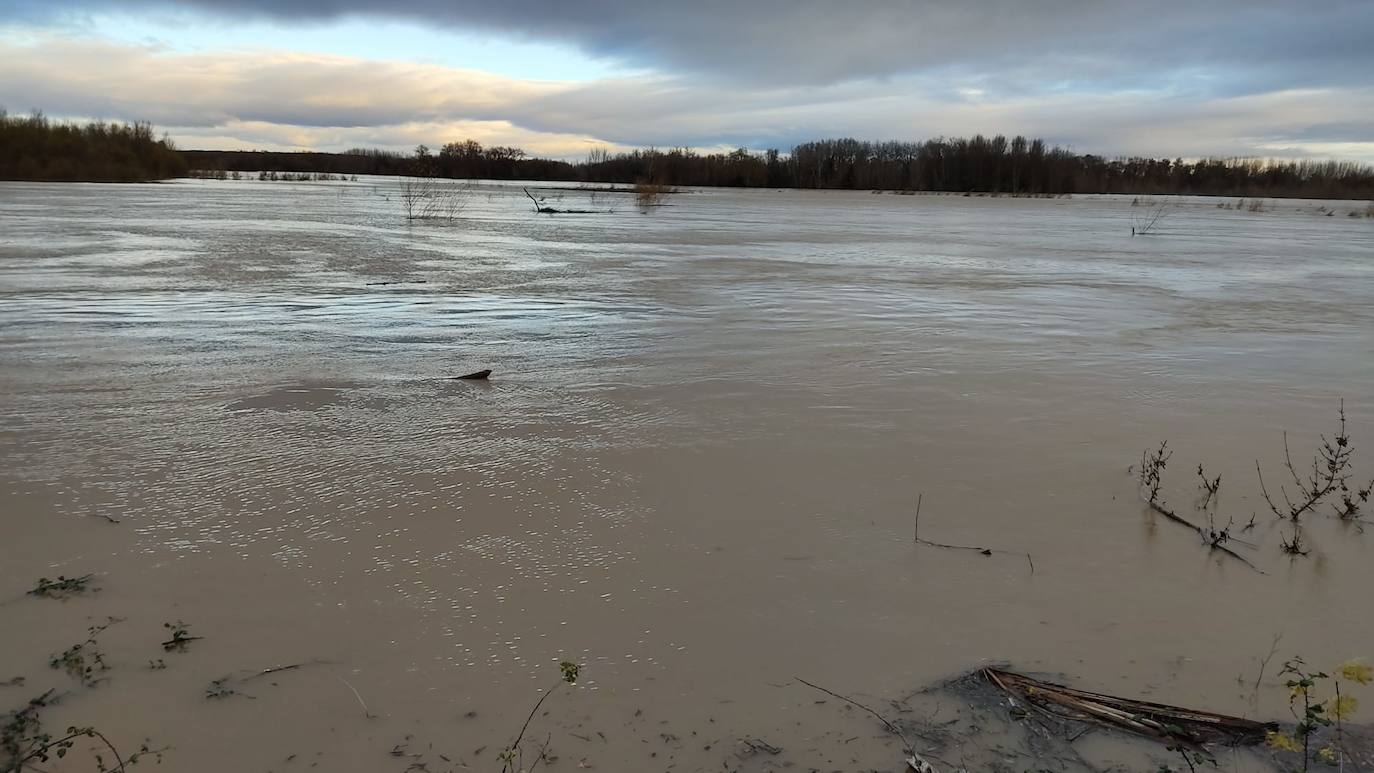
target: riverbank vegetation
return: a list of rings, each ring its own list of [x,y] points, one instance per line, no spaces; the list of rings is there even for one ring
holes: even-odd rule
[[[1115,158],[1079,153],[1035,139],[1003,136],[876,142],[844,138],[800,143],[785,153],[777,149],[702,153],[687,149],[640,149],[614,154],[598,148],[578,162],[533,157],[518,147],[482,145],[472,139],[445,144],[436,151],[422,144],[411,153],[359,148],[341,153],[177,150],[169,138],[156,138],[150,123],[55,123],[39,113],[19,118],[0,111],[0,180],[135,182],[186,176],[189,169],[207,178],[276,174],[285,179],[324,179],[365,174],[468,179],[509,179],[631,184],[643,186],[701,186],[959,192],[1019,195],[1053,195],[1075,193],[1164,194],[1345,199],[1374,199],[1374,166],[1347,161],[1283,161],[1246,158],[1161,159],[1137,157]]]
[[[51,121],[39,112],[27,117],[11,116],[0,109],[0,180],[104,182],[143,182],[178,177],[186,174],[187,166],[185,159],[167,138],[157,139],[150,124],[141,122],[130,124],[95,122],[84,124]]]
[[[418,175],[476,179],[513,179],[657,185],[966,192],[1035,195],[1074,193],[1185,194],[1248,197],[1374,199],[1374,166],[1342,161],[1280,161],[1240,158],[1170,159],[1106,157],[1073,152],[1038,139],[976,136],[969,138],[942,138],[919,142],[871,142],[852,139],[831,139],[799,144],[786,153],[772,149],[757,153],[742,148],[726,153],[699,153],[689,149],[644,149],[615,154],[599,148],[578,162],[536,158],[515,147],[485,147],[471,140],[446,144],[436,151],[422,145],[410,154],[374,149],[356,149],[341,153],[280,153],[256,151],[185,151],[191,168],[246,172],[323,172],[335,174]]]

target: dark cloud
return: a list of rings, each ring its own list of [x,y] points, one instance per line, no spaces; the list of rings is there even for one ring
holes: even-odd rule
[[[699,0],[689,3],[657,3],[640,0],[53,0],[0,0],[0,14],[28,18],[94,11],[139,14],[170,8],[189,9],[231,19],[263,17],[290,23],[362,16],[497,33],[574,45],[589,53],[673,73],[688,72],[758,83],[826,83],[939,70],[961,77],[995,76],[1007,86],[1040,90],[1066,82],[1171,80],[1196,69],[1190,85],[1227,94],[1364,81],[1374,65],[1374,1],[1351,0],[1299,3],[1288,0],[1055,0],[913,0],[859,4],[820,0]]]

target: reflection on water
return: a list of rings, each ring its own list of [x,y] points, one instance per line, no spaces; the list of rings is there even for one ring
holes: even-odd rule
[[[1363,654],[1374,634],[1366,617],[1325,614],[1372,578],[1367,536],[1325,518],[1312,524],[1313,558],[1293,563],[1279,556],[1277,524],[1255,530],[1263,576],[1212,560],[1193,538],[1143,513],[1124,468],[1164,437],[1179,454],[1170,501],[1188,503],[1198,460],[1223,477],[1222,507],[1242,523],[1257,509],[1253,459],[1276,465],[1283,428],[1300,444],[1329,428],[1340,396],[1374,461],[1374,234],[1367,222],[1318,217],[1307,202],[1280,202],[1267,213],[1239,213],[1185,200],[1160,236],[1131,238],[1128,199],[1039,200],[726,190],[685,192],[648,217],[627,206],[589,216],[532,216],[518,187],[481,186],[455,225],[407,225],[389,181],[329,184],[190,182],[150,186],[0,185],[0,428],[3,577],[8,588],[57,570],[107,572],[109,613],[189,621],[214,630],[188,678],[306,657],[334,661],[391,723],[343,741],[334,769],[365,769],[401,735],[435,733],[478,704],[468,751],[505,732],[551,664],[566,656],[586,661],[590,696],[577,699],[582,736],[646,705],[677,726],[762,722],[775,742],[805,731],[760,715],[760,706],[809,707],[812,697],[775,688],[796,673],[872,695],[892,695],[990,659],[1074,674],[1105,688],[1221,710],[1238,710],[1235,681],[1277,634],[1313,662]],[[195,684],[174,700],[165,685],[130,681],[171,713],[130,713],[200,760],[280,761],[297,742],[356,720],[327,712],[302,722],[292,740],[274,735],[271,701],[231,719],[260,741],[246,753],[201,730]],[[923,491],[922,536],[1033,553],[1036,563],[947,554],[911,545],[912,506]],[[610,770],[643,765],[645,750],[618,737],[598,752]],[[55,642],[39,636],[0,645],[0,662],[43,656]],[[718,766],[720,751],[678,752],[687,767]],[[448,380],[483,367],[496,371],[490,383]]]

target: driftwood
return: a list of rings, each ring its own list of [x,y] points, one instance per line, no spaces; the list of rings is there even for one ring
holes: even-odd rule
[[[558,212],[559,210],[541,205],[538,199],[531,194],[527,188],[522,188],[526,196],[529,197],[534,204],[537,213],[544,213],[553,214]]]
[[[597,214],[603,212],[600,210],[570,209],[559,209],[542,205],[538,199],[526,188],[522,188],[526,196],[529,197],[534,204],[536,212],[543,214]]]
[[[450,380],[487,380],[492,373],[492,369],[485,369],[480,371],[460,376],[454,377]]]
[[[1267,732],[1279,729],[1277,724],[1082,691],[994,668],[984,668],[980,672],[989,682],[1025,705],[1058,718],[1092,723],[1140,735],[1171,744],[1180,744],[1197,750],[1207,743],[1220,743],[1231,746],[1252,745],[1264,742]]]

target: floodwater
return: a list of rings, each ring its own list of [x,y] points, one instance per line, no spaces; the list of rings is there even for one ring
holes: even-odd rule
[[[1283,431],[1300,466],[1346,405],[1360,483],[1374,475],[1374,220],[1346,216],[1364,204],[1269,200],[1263,212],[1217,208],[1218,199],[1172,199],[1155,233],[1133,237],[1130,197],[1031,199],[696,189],[643,213],[623,194],[541,189],[548,206],[605,211],[538,216],[518,185],[478,185],[454,222],[406,222],[394,180],[326,183],[194,181],[132,186],[0,183],[0,684],[5,712],[53,686],[63,694],[47,725],[96,725],[127,754],[148,736],[171,771],[491,769],[565,659],[583,664],[582,679],[549,698],[529,726],[525,766],[547,742],[552,770],[899,769],[900,745],[871,717],[793,680],[803,678],[884,710],[929,683],[996,662],[1103,692],[1268,719],[1287,717],[1278,664],[1296,654],[1317,668],[1374,653],[1374,535],[1323,510],[1305,519],[1308,557],[1284,556],[1282,526],[1259,497],[1257,459],[1272,490],[1283,480]],[[1216,519],[1255,524],[1238,547],[1262,573],[1213,551],[1143,506],[1128,466],[1165,438],[1174,451],[1162,492],[1178,512],[1198,521],[1196,465],[1222,478]],[[98,637],[108,679],[87,689],[47,662],[111,615],[122,620]],[[24,597],[37,578],[93,573],[99,591],[64,601]],[[200,641],[164,653],[165,623],[181,620]],[[918,497],[922,539],[1008,551],[991,555],[913,544]],[[206,698],[211,681],[229,676],[233,695]],[[784,752],[751,754],[741,739],[763,739]],[[970,770],[1002,757],[967,748]],[[446,380],[488,367],[490,382]],[[1277,649],[1257,690],[1260,660]]]

